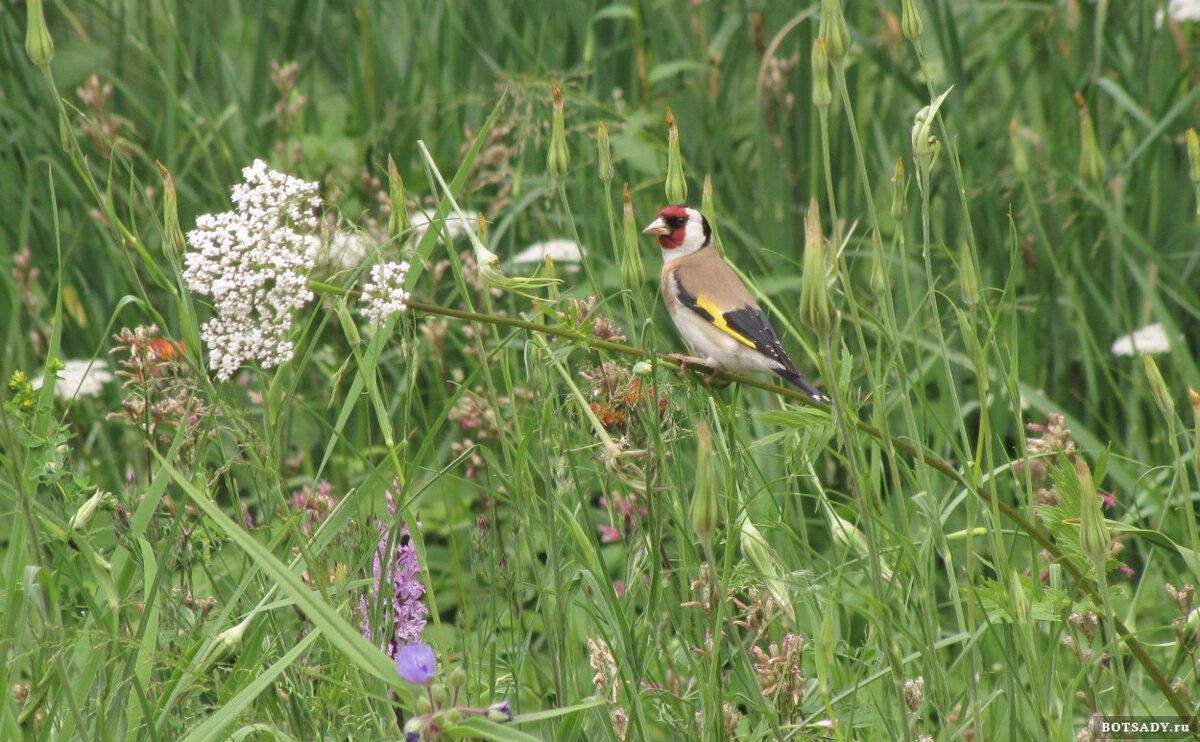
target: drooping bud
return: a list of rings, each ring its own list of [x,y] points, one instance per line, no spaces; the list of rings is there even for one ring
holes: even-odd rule
[[[682,158],[680,150],[678,126],[672,111],[668,108],[666,116],[668,131],[668,167],[665,188],[668,202],[672,204],[685,204],[687,199],[687,185],[683,170]]]
[[[639,289],[645,283],[645,272],[640,251],[638,238],[640,233],[634,216],[631,192],[627,182],[623,187],[623,213],[622,224],[623,248],[620,255],[619,264],[620,274],[623,288],[631,291]]]
[[[550,145],[548,157],[548,169],[552,177],[560,179],[565,176],[569,169],[570,157],[565,135],[564,110],[564,101],[560,90],[557,85],[552,83],[551,88],[553,102],[552,125]]]
[[[739,528],[741,549],[746,559],[761,578],[774,599],[782,606],[791,606],[778,564],[767,541],[761,532],[748,517],[743,514]]]
[[[953,88],[952,86],[930,104],[917,112],[911,132],[911,143],[918,168],[919,185],[924,188],[926,177],[936,162],[941,148],[941,142],[932,132],[937,113],[940,107]]]
[[[840,0],[822,0],[818,36],[825,39],[827,52],[829,60],[835,64],[840,63],[845,57],[850,45],[850,38]]]
[[[718,493],[718,475],[716,458],[713,449],[711,433],[707,425],[701,422],[697,429],[696,479],[690,510],[690,518],[693,529],[708,554],[711,550],[712,538],[720,524],[721,511]]]
[[[829,82],[828,69],[828,56],[826,39],[819,37],[814,42],[811,56],[812,76],[812,103],[820,109],[826,108],[832,103],[832,93]]]
[[[1091,185],[1097,185],[1101,183],[1104,177],[1105,163],[1098,145],[1091,116],[1082,95],[1075,93],[1074,98],[1079,111],[1080,125],[1080,152],[1079,169],[1080,177],[1087,183]]]
[[[816,200],[812,199],[805,219],[805,244],[803,260],[802,291],[800,309],[801,320],[821,336],[832,331],[837,312],[830,295],[831,261],[828,255],[828,245],[821,230],[819,209]]]
[[[864,559],[870,559],[870,551],[866,536],[861,530],[829,508],[826,513],[830,521],[831,533],[835,541],[854,552]],[[893,578],[893,572],[889,564],[880,557],[880,576],[884,581],[891,582]]]
[[[37,66],[44,69],[50,65],[54,55],[54,44],[45,21],[42,0],[26,0],[27,26],[25,41],[25,51],[32,62]]]
[[[598,166],[599,176],[602,182],[606,183],[610,183],[614,174],[612,160],[611,147],[605,123],[602,120],[598,125],[597,135],[598,147]]]
[[[388,156],[388,188],[391,211],[389,216],[387,236],[390,241],[398,241],[402,235],[407,234],[412,227],[406,204],[406,194],[404,184],[392,157]]]
[[[1141,353],[1145,372],[1152,395],[1162,416],[1173,424],[1175,412],[1175,404],[1172,396],[1151,353]]]
[[[467,673],[461,666],[457,666],[447,675],[447,684],[453,691],[462,688],[466,683],[467,679]]]
[[[1084,554],[1101,570],[1109,555],[1111,538],[1107,524],[1101,510],[1101,500],[1097,495],[1090,469],[1080,455],[1073,460],[1080,486],[1080,547]]]
[[[1188,152],[1190,177],[1193,183],[1196,194],[1196,202],[1197,214],[1200,215],[1200,141],[1194,128],[1189,128],[1186,133],[1187,148]]]
[[[479,271],[480,277],[487,286],[512,291],[523,291],[528,289],[543,288],[554,285],[559,279],[532,277],[515,278],[505,275],[501,269],[499,257],[488,249],[474,229],[466,228],[466,235],[472,246]],[[455,215],[465,226],[470,224],[470,220],[462,210],[438,169],[423,140],[417,140],[418,149],[434,177]]]
[[[906,38],[910,41],[916,41],[921,35],[923,31],[923,23],[916,5],[915,0],[902,0],[902,19],[901,24],[902,30]]]
[[[245,632],[247,628],[256,614],[252,611],[242,622],[222,632],[215,638],[210,659],[214,661],[231,656],[240,648]]]
[[[904,219],[908,210],[907,203],[908,179],[905,172],[903,157],[897,159],[894,175],[891,181],[893,185],[893,199],[891,209],[891,216],[898,222]]]
[[[163,179],[164,187],[164,232],[167,246],[178,256],[183,255],[186,250],[186,241],[178,219],[177,193],[170,173],[162,163],[158,162],[158,166]]]

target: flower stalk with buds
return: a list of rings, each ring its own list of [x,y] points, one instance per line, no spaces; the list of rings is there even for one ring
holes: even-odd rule
[[[669,203],[674,204],[685,204],[687,199],[687,185],[683,170],[682,157],[680,149],[679,134],[677,122],[672,110],[668,108],[666,116],[668,131],[668,166],[665,186],[666,196]]]

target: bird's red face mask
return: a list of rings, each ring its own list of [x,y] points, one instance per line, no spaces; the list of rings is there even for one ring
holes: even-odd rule
[[[643,229],[643,233],[657,235],[660,246],[665,250],[677,248],[683,244],[686,234],[688,215],[684,207],[671,206],[666,208],[661,211],[655,221]]]

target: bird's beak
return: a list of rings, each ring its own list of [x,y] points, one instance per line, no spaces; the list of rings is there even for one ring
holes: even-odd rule
[[[667,225],[661,217],[659,217],[641,231],[645,234],[667,235],[671,233],[671,229]]]

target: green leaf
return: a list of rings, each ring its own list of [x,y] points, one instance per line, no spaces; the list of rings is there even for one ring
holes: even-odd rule
[[[447,736],[459,739],[470,737],[480,737],[501,742],[540,742],[540,738],[534,736],[516,729],[510,725],[503,725],[481,717],[471,717],[444,731]]]

